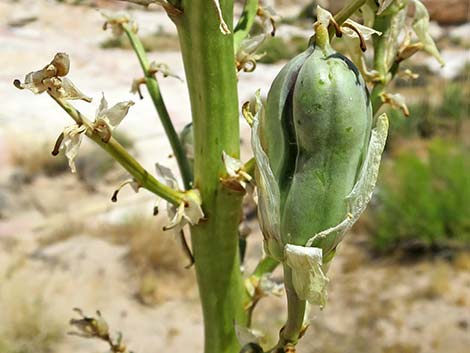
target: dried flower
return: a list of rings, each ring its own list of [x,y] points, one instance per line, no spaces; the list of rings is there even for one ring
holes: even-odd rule
[[[224,151],[222,157],[224,164],[228,177],[221,178],[222,183],[228,187],[235,190],[240,191],[247,191],[251,181],[252,181],[252,177],[247,173],[243,169],[243,163],[239,160],[230,156]]]
[[[186,224],[194,225],[198,224],[200,220],[204,218],[204,214],[201,207],[201,198],[198,190],[189,190],[185,192],[184,200],[177,206],[167,202],[167,213],[170,221],[164,228],[164,230],[172,230],[177,236]],[[171,170],[157,163],[156,168],[157,175],[162,182],[173,189],[178,189],[178,183]]]
[[[132,101],[126,101],[120,102],[116,104],[112,107],[108,109],[108,104],[103,93],[100,104],[96,112],[95,120],[93,124],[93,129],[101,136],[103,141],[105,142],[109,141],[112,132],[120,123],[127,114],[130,107],[135,103]]]
[[[102,11],[102,15],[107,19],[103,25],[103,30],[107,30],[110,26],[113,36],[117,38],[121,36],[124,32],[123,25],[125,24],[129,26],[132,32],[137,33],[138,31],[138,26],[136,22],[132,20],[128,14],[123,13],[111,14],[107,14]]]
[[[75,308],[74,311],[78,313],[82,317],[79,319],[71,319],[70,322],[71,325],[78,329],[78,332],[72,332],[72,334],[88,338],[96,337],[101,339],[108,340],[109,338],[109,327],[107,323],[104,319],[99,311],[97,311],[97,317],[88,317],[84,315],[81,309]]]
[[[23,83],[19,80],[14,81],[15,86],[20,89],[27,89],[31,91],[35,94],[39,94],[47,91],[56,98],[68,100],[83,100],[89,102],[93,100],[84,94],[68,79],[64,77],[68,74],[70,67],[70,61],[69,56],[65,53],[57,53],[51,62],[42,69],[37,71],[31,72],[26,75]]]
[[[401,94],[396,93],[398,94],[387,93],[385,92],[380,95],[380,97],[385,104],[388,104],[395,108],[402,110],[403,114],[407,117],[410,115],[405,99]]]
[[[95,120],[91,125],[90,129],[101,137],[103,142],[108,142],[111,137],[112,132],[128,113],[129,107],[135,104],[131,101],[120,102],[108,109],[108,104],[103,94],[99,108],[97,110]],[[72,173],[76,173],[75,159],[78,153],[82,139],[82,135],[90,128],[83,124],[75,124],[65,128],[63,132],[59,135],[52,154],[57,155],[60,149],[65,149],[65,154],[68,160]]]

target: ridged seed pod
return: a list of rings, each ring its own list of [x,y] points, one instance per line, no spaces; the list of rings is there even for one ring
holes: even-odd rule
[[[347,212],[346,196],[350,193],[355,183],[368,146],[372,121],[372,110],[367,89],[363,80],[353,63],[347,58],[333,50],[327,41],[322,42],[318,40],[311,43],[308,49],[290,61],[281,71],[274,81],[268,95],[265,113],[260,122],[260,134],[261,144],[269,159],[272,170],[278,182],[280,193],[280,225],[282,244],[304,245],[314,235],[323,230],[334,226],[343,220]],[[327,256],[337,246],[332,238],[322,240],[315,246],[323,248],[323,255]]]

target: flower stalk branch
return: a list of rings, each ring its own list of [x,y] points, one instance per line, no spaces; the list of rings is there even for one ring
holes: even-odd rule
[[[160,91],[159,85],[154,73],[150,69],[150,64],[142,43],[139,38],[127,23],[123,23],[122,27],[130,42],[137,56],[145,77],[145,83],[154,105],[157,111],[166,134],[168,138],[178,165],[183,181],[185,188],[190,190],[192,183],[192,170],[181,143],[170,117],[164,101]]]
[[[366,3],[366,0],[353,0],[350,2],[339,11],[334,17],[335,20],[338,25],[340,25],[353,15],[356,11]]]
[[[234,44],[235,54],[239,48],[242,41],[247,38],[256,18],[258,10],[259,4],[259,0],[246,0],[242,13],[234,30],[234,34],[233,36],[234,40]]]
[[[174,205],[178,205],[184,202],[184,193],[169,187],[161,183],[145,170],[145,168],[131,156],[128,152],[117,140],[112,137],[106,142],[103,142],[102,137],[97,133],[93,129],[91,121],[84,116],[70,104],[64,100],[50,95],[59,105],[78,125],[86,127],[85,134],[113,157],[123,168],[127,170],[138,183],[142,187],[163,198]]]

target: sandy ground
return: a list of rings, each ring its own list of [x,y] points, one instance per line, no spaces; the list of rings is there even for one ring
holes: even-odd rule
[[[25,173],[13,167],[9,158],[14,143],[27,151],[27,141],[38,140],[52,146],[57,134],[72,121],[46,96],[33,96],[31,92],[18,91],[12,85],[12,80],[45,65],[56,52],[68,52],[72,61],[71,79],[87,94],[95,98],[92,104],[76,103],[82,112],[93,117],[102,91],[110,103],[130,99],[137,102],[120,127],[135,141],[134,153],[146,168],[152,172],[155,161],[174,167],[163,131],[147,96],[141,101],[129,93],[131,80],[141,74],[133,52],[119,49],[101,50],[98,45],[110,35],[100,30],[103,20],[99,12],[87,7],[60,5],[53,1],[22,0],[17,2],[4,1],[0,2],[0,95],[3,101],[0,116],[0,328],[11,327],[27,305],[42,305],[40,335],[55,324],[65,333],[73,307],[83,308],[88,314],[100,309],[113,329],[124,332],[126,341],[135,353],[202,351],[202,321],[194,278],[187,293],[180,293],[177,277],[160,284],[166,292],[174,290],[175,294],[153,306],[143,305],[135,298],[137,275],[125,259],[130,247],[111,242],[82,230],[74,232],[73,225],[80,222],[90,226],[100,222],[115,224],[138,213],[150,214],[154,199],[143,191],[136,195],[125,189],[118,204],[108,202],[112,192],[125,174],[115,170],[109,180],[90,179],[85,184],[69,173],[53,179],[38,174],[29,182],[24,181]],[[298,349],[302,353],[324,352],[329,353],[465,353],[470,345],[470,258],[465,254],[451,262],[438,259],[413,263],[371,259],[364,250],[362,237],[355,236],[342,247],[331,271],[330,300],[325,311],[311,310],[312,325]],[[181,129],[189,120],[189,101],[185,85],[176,79],[160,79],[162,91],[176,128]],[[261,303],[255,314],[255,327],[268,327],[267,340],[273,342],[283,321],[284,299],[270,298]],[[282,65],[259,65],[254,73],[240,75],[240,102],[244,101],[260,87],[264,93]],[[50,351],[54,353],[80,353],[101,352],[107,349],[103,343],[65,335]],[[175,28],[161,11],[134,11],[142,33],[150,33],[158,28],[171,32]],[[168,63],[176,74],[185,77],[179,53],[150,53],[151,59]],[[250,240],[249,264],[261,254],[260,235],[256,228]],[[249,156],[248,126],[241,121],[244,155]],[[70,230],[71,235],[44,242],[57,229]],[[15,27],[10,24],[32,16],[38,19],[25,26]],[[109,10],[119,9],[123,5],[102,1],[102,6]],[[92,153],[97,149],[89,143],[83,147]],[[96,190],[90,194],[90,182]],[[33,347],[28,353],[37,352]]]

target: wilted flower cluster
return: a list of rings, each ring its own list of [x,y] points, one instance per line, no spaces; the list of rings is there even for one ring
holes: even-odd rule
[[[69,323],[78,330],[76,331],[69,332],[69,334],[87,338],[94,338],[102,340],[108,343],[110,347],[110,352],[115,353],[131,353],[124,344],[122,334],[118,333],[115,338],[110,332],[109,326],[99,311],[96,312],[97,316],[95,317],[88,317],[84,315],[81,309],[76,308],[73,310],[80,315],[81,319],[71,319]]]
[[[71,81],[65,77],[68,73],[70,69],[70,63],[69,56],[65,53],[57,53],[51,62],[42,69],[37,71],[31,72],[26,75],[23,83],[18,80],[13,81],[15,86],[20,89],[27,89],[36,94],[39,94],[48,91],[53,96],[57,98],[69,100],[83,100],[89,102],[92,100],[77,89]]]
[[[104,143],[110,140],[112,131],[114,130],[127,114],[129,109],[135,102],[130,101],[126,101],[115,104],[112,108],[108,108],[108,103],[103,94],[100,104],[96,112],[95,120],[89,128],[83,124],[76,124],[66,127],[60,136],[56,144],[53,154],[57,154],[60,149],[64,149],[72,172],[76,172],[75,161],[84,133],[89,129],[90,129],[99,135]]]
[[[53,151],[53,155],[57,155],[60,149],[64,149],[72,172],[76,172],[75,161],[82,139],[84,133],[90,130],[94,132],[100,136],[103,142],[109,142],[112,132],[127,114],[129,109],[134,103],[131,101],[126,101],[115,104],[112,108],[108,108],[108,104],[103,94],[100,104],[97,110],[94,122],[90,126],[83,121],[78,121],[76,124],[66,127],[62,133],[60,134]],[[64,100],[73,100],[80,99],[91,103],[92,99],[86,96],[76,88],[74,84],[65,76],[69,73],[70,65],[69,55],[62,53],[57,53],[52,61],[42,69],[27,74],[23,83],[18,80],[14,81],[15,86],[21,89],[27,89],[36,94],[47,92],[56,99]]]
[[[420,0],[381,0],[377,2],[373,0],[368,0],[361,9],[365,25],[376,28],[380,22],[390,24],[382,29],[383,33],[381,39],[383,42],[384,54],[381,62],[378,62],[379,66],[379,72],[369,72],[371,75],[365,75],[373,81],[386,81],[390,79],[389,73],[393,66],[409,58],[417,52],[423,50],[433,56],[441,65],[445,64],[429,32],[429,24],[430,20],[428,12],[426,8]],[[348,51],[354,61],[363,72],[368,72],[362,56],[353,46],[349,45]]]
[[[110,26],[113,36],[117,38],[124,34],[123,24],[128,25],[133,33],[138,33],[138,26],[136,22],[132,20],[130,16],[126,13],[116,14],[107,14],[103,12],[102,15],[107,19],[103,25],[103,30],[107,30]]]

